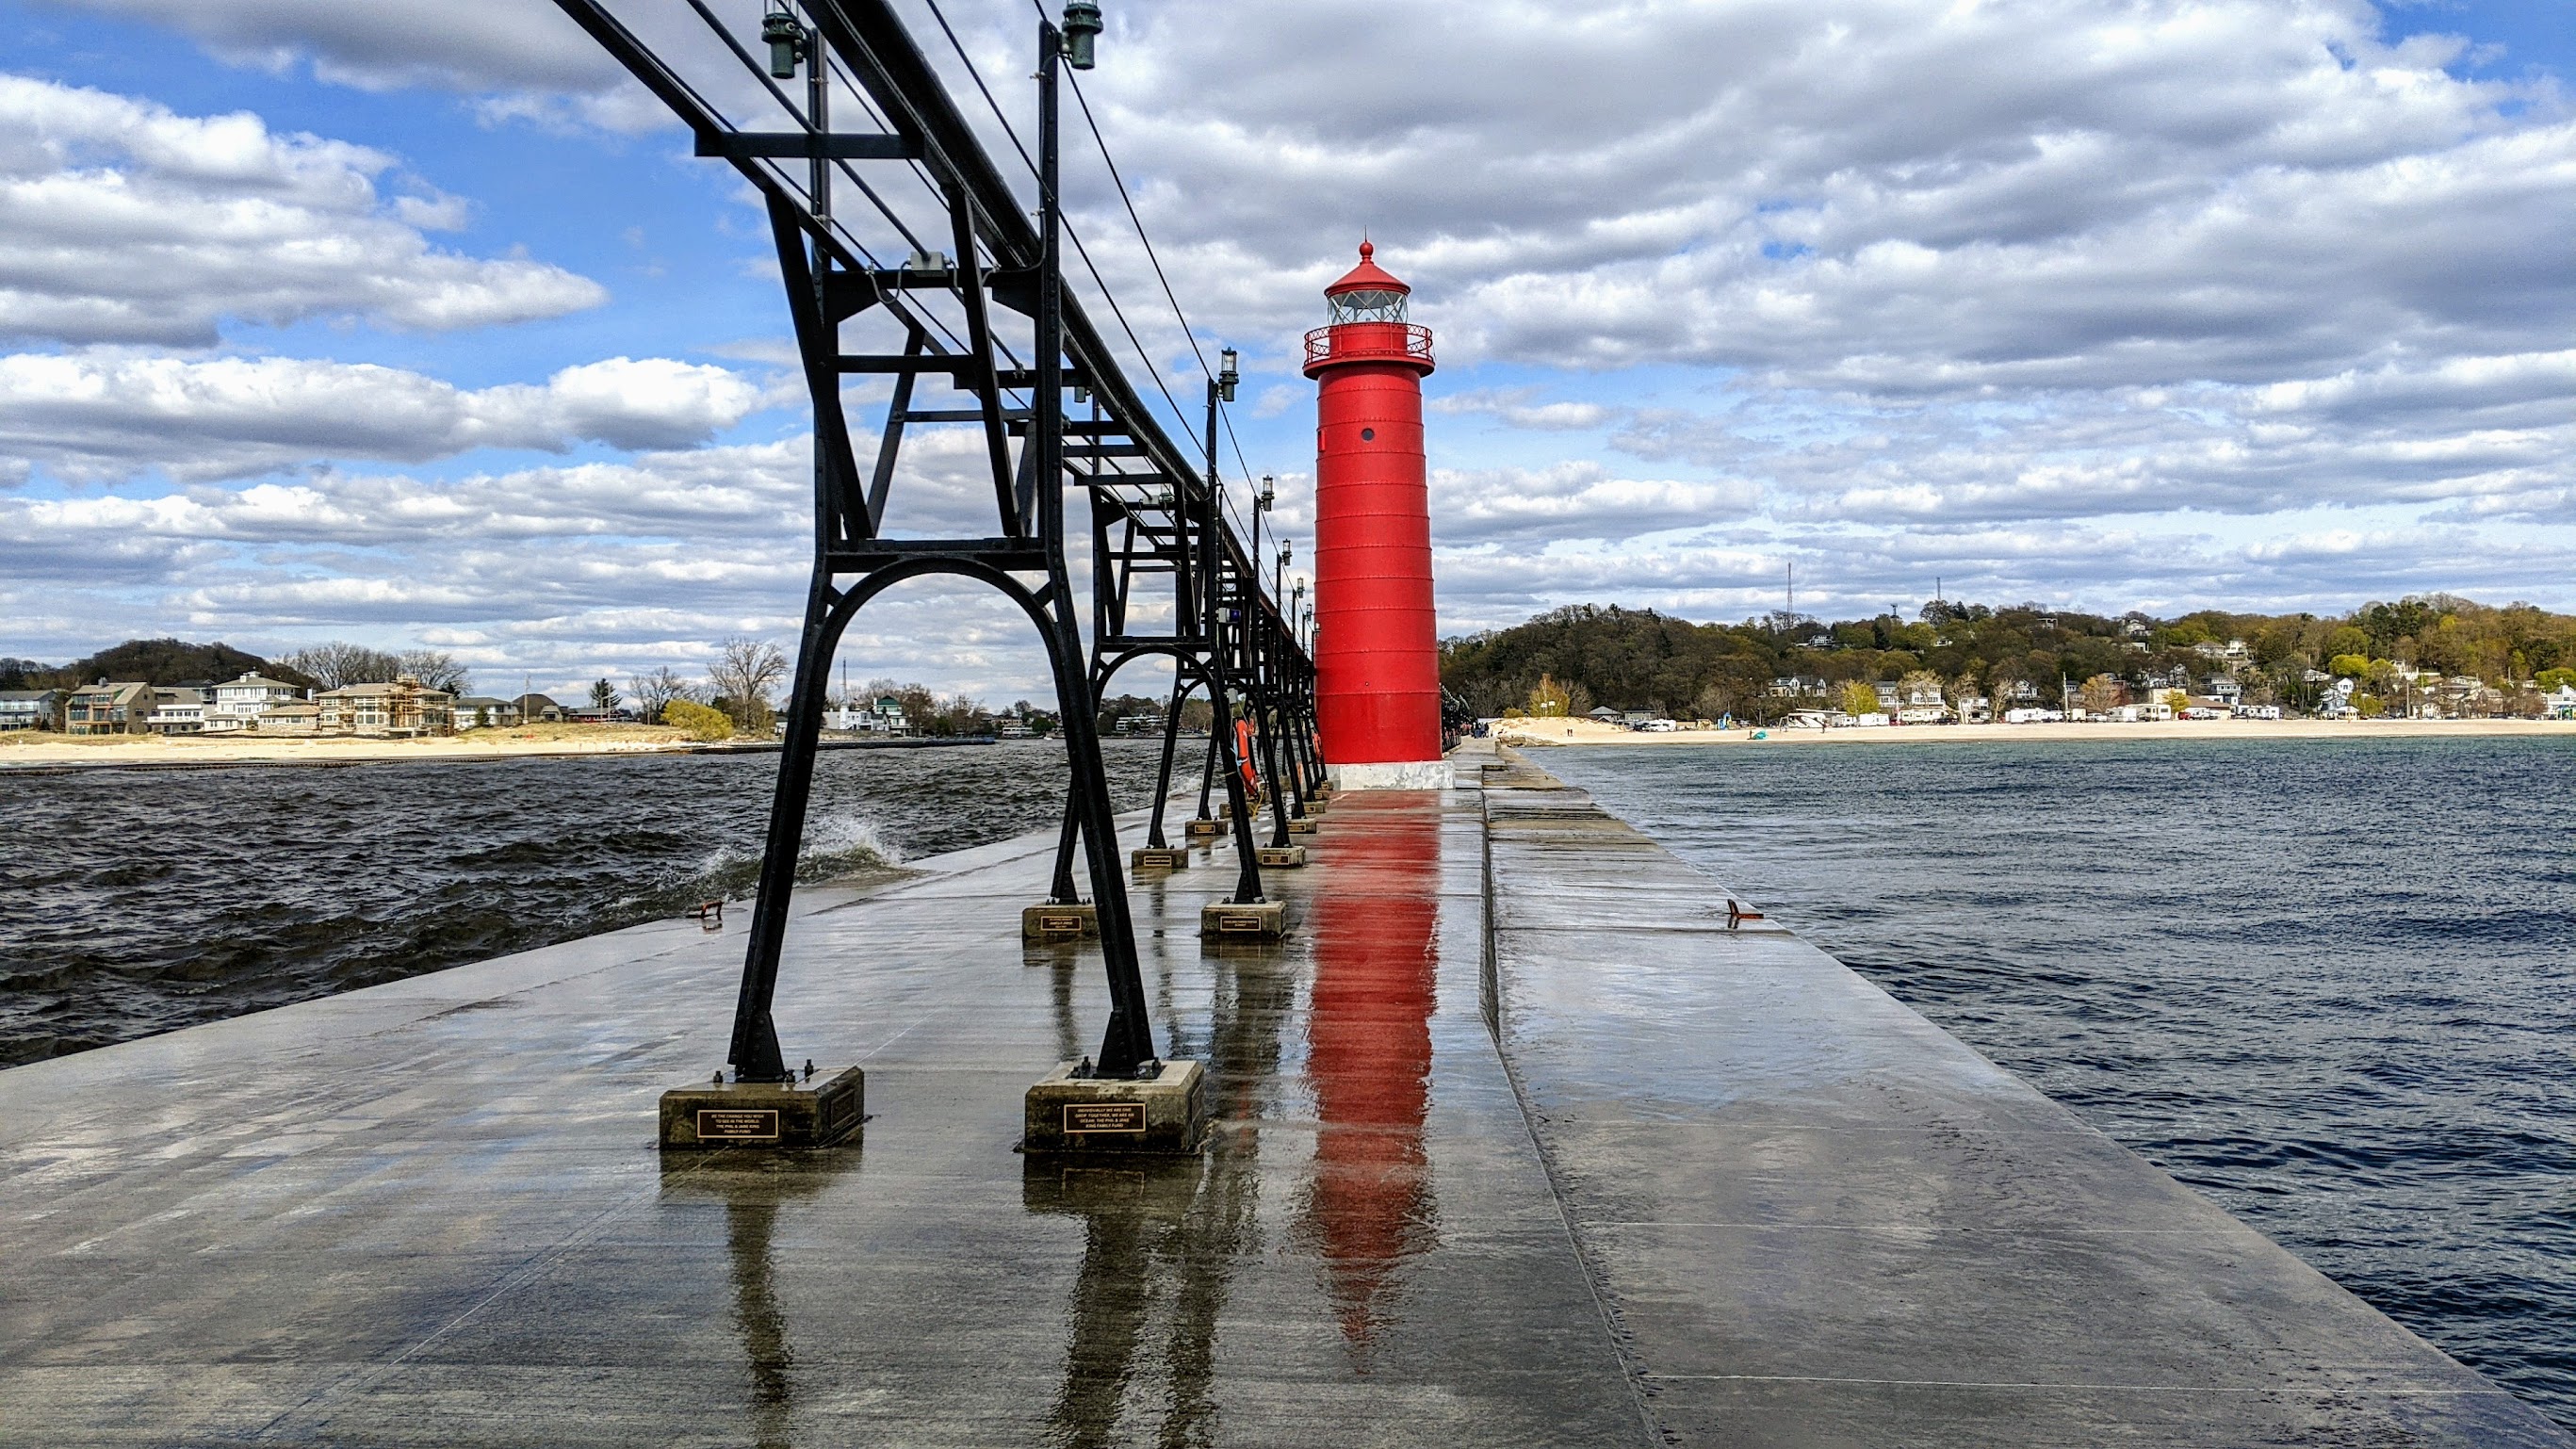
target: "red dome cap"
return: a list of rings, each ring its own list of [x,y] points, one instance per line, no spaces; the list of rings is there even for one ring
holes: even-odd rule
[[[1409,286],[1373,263],[1373,245],[1365,239],[1359,246],[1360,262],[1356,267],[1325,289],[1325,296],[1330,297],[1358,291],[1388,291],[1400,294],[1409,294]]]

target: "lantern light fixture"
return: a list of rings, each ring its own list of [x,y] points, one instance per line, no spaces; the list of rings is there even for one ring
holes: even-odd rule
[[[1258,499],[1259,508],[1266,511],[1273,507],[1275,500],[1275,476],[1266,474],[1262,476]]]
[[[770,75],[777,79],[793,79],[798,72],[799,64],[809,53],[808,32],[781,0],[777,0],[764,16],[761,33],[770,50]]]
[[[1101,8],[1092,0],[1070,0],[1063,10],[1062,35],[1062,52],[1068,65],[1074,70],[1087,71],[1095,66],[1095,41],[1104,28]]]
[[[1234,401],[1239,380],[1238,362],[1239,358],[1236,349],[1228,347],[1221,350],[1219,370],[1217,380],[1222,398],[1229,402]]]

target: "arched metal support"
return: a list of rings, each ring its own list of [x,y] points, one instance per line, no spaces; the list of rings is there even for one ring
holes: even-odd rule
[[[1152,1063],[1154,1052],[1097,727],[1098,682],[1074,606],[1062,512],[1067,487],[1085,488],[1094,513],[1095,648],[1107,656],[1153,636],[1127,638],[1133,589],[1159,592],[1134,618],[1172,621],[1163,642],[1200,666],[1220,721],[1245,700],[1272,735],[1311,695],[1268,702],[1262,690],[1312,667],[1225,516],[1214,461],[1186,457],[1124,374],[1115,351],[1061,284],[1057,85],[1063,38],[1050,21],[1037,24],[1039,121],[1035,209],[991,156],[889,0],[775,0],[762,28],[783,30],[765,67],[706,6],[695,11],[721,42],[657,52],[598,0],[555,2],[693,133],[697,154],[726,160],[766,203],[815,424],[815,557],[730,1055],[740,1079],[777,1082],[787,1071],[771,1013],[812,781],[828,667],[848,622],[876,595],[901,580],[943,573],[988,583],[1020,603],[1046,641],[1072,772],[1058,894],[1073,895],[1072,838],[1082,839],[1113,1006],[1096,1071],[1115,1076]],[[991,475],[990,531],[980,536],[886,537],[883,527],[909,428],[972,424]],[[891,381],[874,458],[859,458],[843,382],[856,376]],[[895,202],[860,176],[867,166],[901,167],[926,181],[930,202]],[[872,129],[835,129],[825,111],[833,73],[862,97]],[[1246,899],[1259,900],[1249,809],[1228,772]],[[887,234],[860,235],[865,208],[833,209],[837,174],[888,223]],[[751,73],[713,89],[684,73],[729,54]],[[705,97],[747,94],[750,115],[787,129],[749,131]],[[844,349],[842,331],[861,318],[898,351]],[[769,78],[782,62],[808,80],[801,102]],[[1066,417],[1066,392],[1088,394],[1087,417]]]
[[[1073,767],[1070,819],[1080,822],[1100,926],[1112,1011],[1097,1060],[1101,1075],[1125,1075],[1155,1057],[1140,966],[1115,840],[1112,804],[1099,760],[1096,711],[1079,639],[1061,605],[1065,592],[1051,583],[1044,591],[1032,590],[1006,572],[969,560],[910,559],[876,570],[846,590],[835,591],[820,570],[811,590],[773,805],[732,1038],[731,1060],[741,1081],[783,1081],[791,1079],[773,1026],[772,1008],[818,747],[823,690],[837,642],[865,603],[896,583],[933,574],[958,575],[989,584],[1019,604],[1038,627],[1048,649]]]

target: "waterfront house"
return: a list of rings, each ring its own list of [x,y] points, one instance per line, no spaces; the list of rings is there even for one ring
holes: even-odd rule
[[[64,729],[67,695],[60,689],[21,689],[0,691],[0,731],[15,730],[59,731]]]
[[[2548,718],[2560,720],[2576,720],[2576,685],[2563,684],[2542,697]]]
[[[261,735],[310,736],[320,732],[320,706],[310,701],[293,701],[268,707],[260,716],[256,728]]]
[[[149,733],[149,718],[160,701],[154,687],[144,682],[113,682],[101,680],[72,692],[67,709],[67,732],[76,736]]]
[[[192,685],[155,688],[156,703],[146,722],[152,732],[167,735],[201,733],[204,727],[208,700],[208,687]]]
[[[825,726],[836,731],[855,733],[898,734],[907,732],[907,721],[900,701],[893,696],[880,696],[872,704],[847,704],[825,712]]]
[[[317,694],[320,732],[405,736],[453,734],[453,695],[422,686],[416,677],[405,675],[390,683],[358,684]]]
[[[456,730],[509,727],[518,723],[519,717],[515,703],[509,700],[490,696],[461,696],[452,701],[451,712]]]
[[[272,707],[301,700],[303,693],[298,687],[262,676],[253,671],[246,671],[236,679],[213,686],[213,699],[204,712],[203,726],[206,733],[225,733],[257,728],[259,720]]]
[[[537,692],[520,695],[514,702],[518,717],[514,724],[563,723],[568,714],[566,707],[549,696]]]

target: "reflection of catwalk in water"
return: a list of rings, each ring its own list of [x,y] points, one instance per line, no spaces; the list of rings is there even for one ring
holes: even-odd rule
[[[1315,970],[1310,1013],[1309,1072],[1320,1125],[1303,1227],[1325,1262],[1326,1286],[1347,1341],[1364,1361],[1377,1327],[1391,1315],[1402,1263],[1436,1245],[1437,1205],[1422,1139],[1431,1061],[1430,1016],[1436,1002],[1439,824],[1436,806],[1426,799],[1358,817],[1332,843],[1310,914]]]
[[[717,1152],[712,1162],[695,1153],[664,1157],[662,1195],[666,1201],[719,1200],[725,1204],[728,1258],[733,1296],[731,1319],[744,1347],[748,1373],[749,1440],[758,1449],[786,1449],[793,1441],[795,1360],[787,1320],[777,1295],[773,1237],[782,1207],[823,1191],[838,1173],[858,1162],[855,1143],[823,1152],[790,1154]]]
[[[1050,1416],[1053,1443],[1076,1449],[1139,1441],[1119,1428],[1134,1381],[1153,1367],[1139,1364],[1140,1348],[1159,1340],[1161,1418],[1154,1440],[1167,1445],[1208,1443],[1220,1438],[1213,1398],[1214,1342],[1233,1264],[1257,1249],[1258,1127],[1281,1052],[1280,1027],[1294,999],[1294,976],[1274,952],[1220,957],[1207,1054],[1214,1131],[1205,1157],[1077,1167],[1033,1158],[1023,1182],[1027,1211],[1084,1218],[1084,1253],[1073,1292],[1064,1378]],[[1169,1315],[1159,1335],[1149,1330],[1158,1306]]]
[[[751,1373],[751,1416],[754,1444],[760,1449],[787,1449],[792,1412],[791,1371],[793,1355],[774,1290],[774,1269],[770,1245],[777,1209],[776,1202],[736,1200],[727,1206],[728,1242],[736,1296],[734,1316],[748,1356]]]

